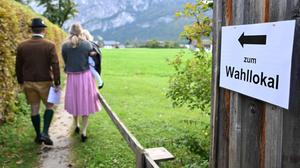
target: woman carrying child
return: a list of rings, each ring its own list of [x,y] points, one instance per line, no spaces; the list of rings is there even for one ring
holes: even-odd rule
[[[85,40],[82,34],[83,30],[80,24],[73,24],[70,29],[69,35],[66,41],[62,46],[62,53],[65,64],[65,71],[67,74],[66,92],[65,99],[65,110],[71,114],[72,114],[75,120],[76,126],[75,132],[78,133],[80,132],[79,127],[79,117],[82,116],[82,132],[81,136],[82,142],[85,142],[87,138],[87,134],[88,118],[90,114],[100,111],[100,102],[98,98],[98,93],[90,68],[88,61],[89,54],[93,49],[91,43]]]

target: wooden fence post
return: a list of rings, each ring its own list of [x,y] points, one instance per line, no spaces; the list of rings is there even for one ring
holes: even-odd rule
[[[4,120],[4,116],[2,112],[0,112],[0,126],[2,124]]]
[[[145,156],[143,152],[142,151],[138,151],[136,154],[136,168],[145,168]]]
[[[210,160],[210,167],[213,168],[250,168],[254,167],[263,168],[275,168],[280,167],[293,168],[300,167],[300,67],[300,22],[297,20],[294,42],[294,48],[292,60],[292,67],[290,91],[290,100],[289,111],[285,109],[219,87],[221,38],[221,26],[230,25],[237,25],[286,20],[291,20],[295,16],[299,16],[300,12],[299,8],[300,4],[300,0],[215,0],[214,3],[213,60],[212,93],[212,115],[211,119],[212,141]]]

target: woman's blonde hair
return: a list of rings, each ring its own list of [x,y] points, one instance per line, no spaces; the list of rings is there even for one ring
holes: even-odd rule
[[[83,33],[82,35],[83,30],[80,24],[78,23],[74,23],[76,24],[73,24],[70,28],[69,32],[70,34],[68,38],[68,40],[70,43],[72,47],[72,48],[76,48],[79,44],[80,41],[84,40]]]
[[[84,29],[82,33],[84,38],[89,41],[93,41],[94,39],[94,38],[90,33],[88,30]]]

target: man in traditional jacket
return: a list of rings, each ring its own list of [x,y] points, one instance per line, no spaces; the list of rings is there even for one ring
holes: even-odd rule
[[[43,142],[47,145],[53,145],[53,142],[50,138],[48,132],[53,116],[53,104],[47,102],[48,95],[50,87],[53,86],[58,90],[60,85],[60,75],[59,62],[56,50],[56,47],[54,43],[44,38],[46,26],[41,18],[33,18],[31,26],[32,34],[31,38],[19,44],[17,48],[16,65],[16,73],[18,82],[22,87],[25,93],[28,104],[31,106],[31,120],[36,133],[35,142],[39,144]],[[43,118],[44,118],[44,123],[43,132],[41,132],[40,127],[40,116],[39,112],[41,99],[44,104],[46,108]]]

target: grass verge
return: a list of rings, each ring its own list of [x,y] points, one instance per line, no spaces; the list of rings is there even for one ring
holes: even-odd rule
[[[16,102],[14,108],[13,108],[15,112],[13,116],[14,118],[0,126],[0,168],[29,168],[38,167],[39,163],[40,150],[40,146],[34,143],[35,134],[34,129],[31,122],[30,115],[30,108],[27,103],[24,93],[18,93],[16,98]],[[45,107],[41,102],[40,116],[41,114],[41,128],[42,130],[43,119],[42,117],[44,113]],[[65,75],[61,75],[61,79],[63,86],[65,79]]]
[[[26,104],[25,95],[22,93],[20,93],[17,98],[16,108],[17,108],[14,120],[6,123],[0,127],[0,168],[16,168],[20,167],[29,168],[35,167],[38,165],[38,161],[39,145],[35,144],[34,141],[35,134],[30,119],[30,114],[28,105]]]
[[[168,86],[168,82],[169,76],[173,73],[172,67],[168,65],[167,59],[172,59],[180,51],[176,49],[121,49],[117,50],[103,50],[103,72],[102,77],[104,81],[105,85],[101,92],[107,101],[123,122],[145,148],[159,147],[163,146],[175,155],[176,159],[162,164],[161,167],[168,167],[172,168],[181,167],[207,167],[208,163],[209,133],[207,132],[209,124],[209,116],[199,111],[192,111],[185,108],[173,108],[171,102],[166,98],[165,93]],[[90,124],[88,130],[89,141],[84,144],[79,141],[79,137],[75,136],[73,139],[73,160],[76,167],[81,167],[92,168],[96,167],[115,168],[127,168],[135,167],[135,158],[133,153],[121,136],[106,113],[103,111],[90,117]],[[193,56],[187,51],[185,57],[189,58]]]

